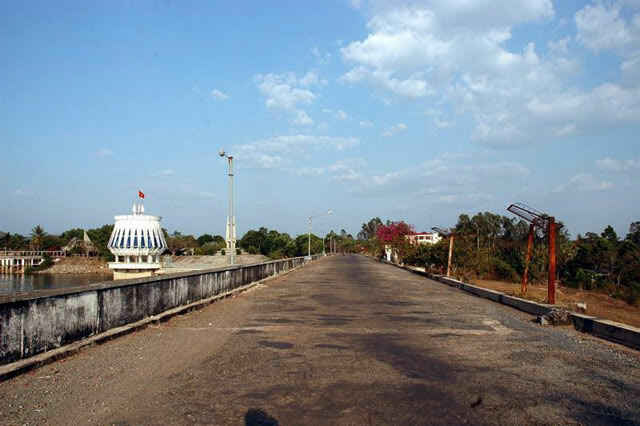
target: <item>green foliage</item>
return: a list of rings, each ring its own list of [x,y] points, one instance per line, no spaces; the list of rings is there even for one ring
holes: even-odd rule
[[[262,226],[259,230],[249,230],[240,240],[238,245],[247,252],[251,254],[261,254],[274,259],[289,257],[301,256],[305,254],[301,254],[297,242],[292,239],[287,233],[280,233],[275,230],[269,230]]]
[[[198,247],[199,246],[201,247],[208,243],[214,242],[214,238],[212,235],[208,234],[204,234],[197,238]]]
[[[493,273],[494,277],[498,279],[503,280],[514,282],[518,281],[519,277],[512,265],[503,260],[499,258],[492,258],[491,262],[492,264]]]
[[[560,280],[566,285],[587,290],[599,290],[614,294],[630,303],[639,303],[640,294],[640,222],[633,222],[626,239],[621,241],[612,226],[608,226],[599,234],[590,232],[572,242],[565,227],[560,227],[556,242],[557,269]],[[456,233],[453,258],[454,275],[461,277],[472,277],[493,278],[510,281],[519,281],[524,273],[528,225],[523,222],[486,212],[471,216],[461,214],[455,229]],[[447,257],[445,240],[433,246],[411,248],[402,259],[407,263],[442,271],[446,268]],[[547,281],[548,255],[548,244],[545,233],[538,229],[534,235],[534,246],[529,268],[529,281],[534,283]]]
[[[84,235],[84,230],[79,228],[74,228],[63,232],[60,236],[61,240],[63,241],[63,245],[64,245],[68,244],[71,239],[74,238],[82,239]]]
[[[225,247],[224,243],[220,244],[219,242],[216,242],[212,239],[211,241],[195,249],[195,255],[216,255],[216,253]]]
[[[43,241],[44,237],[47,235],[43,228],[39,225],[37,225],[32,229],[31,234],[31,245],[34,250],[40,250],[42,249]]]
[[[108,224],[98,228],[87,230],[87,234],[95,246],[98,251],[98,255],[102,258],[109,261],[113,259],[113,256],[107,247],[108,241],[110,237],[113,230],[114,225]]]
[[[175,255],[182,255],[186,253],[189,253],[192,249],[196,249],[199,245],[198,242],[193,235],[184,235],[179,231],[175,230],[172,235],[167,235],[165,239],[167,243],[167,247],[170,252]],[[196,253],[196,250],[192,251]]]
[[[39,271],[45,270],[51,267],[54,263],[50,256],[44,254],[42,264],[32,267],[26,267],[24,273],[27,274],[33,273]]]

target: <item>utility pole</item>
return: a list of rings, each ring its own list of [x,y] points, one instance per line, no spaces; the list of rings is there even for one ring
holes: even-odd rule
[[[549,261],[548,276],[548,304],[555,304],[556,294],[556,281],[555,283],[556,275],[556,230],[557,228],[554,217],[549,217],[548,222],[548,230],[547,234],[548,238]]]
[[[310,237],[312,229],[312,216],[310,216],[309,219],[309,223],[308,242],[308,259],[311,259],[310,246]]]
[[[228,214],[226,232],[227,246],[227,250],[229,253],[229,264],[232,265],[236,263],[236,224],[234,212],[233,183],[234,178],[233,167],[233,156],[227,155],[224,150],[220,150],[219,155],[222,157],[226,157],[228,161],[228,176],[229,178],[228,183],[229,189]]]
[[[308,251],[307,260],[311,260],[311,250],[310,252],[311,242],[310,237],[312,230],[312,220],[314,216],[308,216],[310,217],[308,218],[309,222],[308,243]],[[318,215],[315,216],[316,217],[330,215],[334,212],[330,208],[326,213]]]

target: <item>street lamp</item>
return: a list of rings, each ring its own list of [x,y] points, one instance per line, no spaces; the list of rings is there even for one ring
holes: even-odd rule
[[[313,217],[319,217],[331,215],[333,212],[330,208],[325,214],[321,214],[313,216],[309,216],[308,220],[309,220],[308,244],[308,254],[306,258],[304,259],[309,260],[311,260],[311,255],[310,248],[311,244],[310,241],[310,237],[312,229],[312,221]]]
[[[235,264],[236,248],[236,224],[234,212],[233,193],[233,156],[229,155],[222,149],[218,152],[220,157],[226,157],[228,161],[229,191],[229,195],[228,214],[226,230],[227,250],[229,253],[229,264],[231,265]]]

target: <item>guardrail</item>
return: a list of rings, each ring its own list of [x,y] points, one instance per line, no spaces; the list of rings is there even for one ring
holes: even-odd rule
[[[70,343],[105,333],[113,329],[137,322],[208,299],[212,301],[225,294],[264,279],[296,269],[306,263],[303,256],[250,265],[241,265],[207,270],[93,284],[85,287],[53,290],[41,295],[36,292],[31,294],[5,297],[0,304],[0,366],[34,356]]]
[[[383,262],[414,273],[462,290],[480,297],[486,298],[495,302],[510,306],[527,313],[538,316],[547,314],[557,306],[532,301],[509,295],[498,291],[487,289],[444,276],[432,274],[383,260]],[[569,312],[569,316],[576,330],[635,349],[640,350],[640,329],[629,325],[582,314],[574,312]]]
[[[46,255],[50,257],[66,257],[66,252],[62,250],[49,251],[43,250],[0,250],[0,257],[42,257]]]

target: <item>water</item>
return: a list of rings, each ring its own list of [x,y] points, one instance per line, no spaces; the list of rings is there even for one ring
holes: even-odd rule
[[[84,286],[93,283],[113,280],[112,274],[54,274],[10,275],[0,274],[0,295],[9,295],[24,292],[53,289]]]

